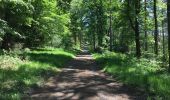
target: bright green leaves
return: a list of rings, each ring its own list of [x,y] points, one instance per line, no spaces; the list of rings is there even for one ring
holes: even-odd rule
[[[5,21],[0,19],[0,41],[2,41],[2,38],[5,33],[5,32],[8,28],[8,27]]]
[[[31,26],[31,23],[33,19],[30,17],[32,13],[33,7],[27,2],[22,1],[24,0],[4,0],[0,1],[0,8],[1,14],[0,19],[2,19],[0,23],[1,23],[1,33],[0,31],[1,35],[3,32],[3,36],[2,37],[6,34],[7,34],[12,37],[16,38],[17,37],[22,38],[21,33],[22,33],[19,29],[19,27],[24,26]],[[3,38],[2,39],[3,41]]]
[[[31,17],[30,17],[32,13],[33,8],[31,4],[28,3],[23,1],[24,0],[8,0],[3,2],[4,6],[4,12],[8,13],[7,14],[6,17],[8,17],[10,21],[10,23],[14,23],[13,24],[15,23],[19,25],[24,25],[22,24],[29,25],[30,23],[30,21]],[[19,19],[21,20],[18,20]]]
[[[105,33],[106,24],[105,7],[104,5],[105,1],[99,0],[73,0],[71,3],[71,11],[70,9],[71,16],[71,20],[72,26],[71,24],[71,29],[74,34],[73,35],[76,43],[77,39],[76,41],[77,37],[79,41],[84,41],[88,42],[91,46],[94,45],[102,46],[103,45],[104,31]],[[97,40],[99,41],[95,42],[99,44],[95,44],[93,43]]]
[[[68,13],[59,13],[62,12],[59,5],[58,4],[59,1],[53,0],[1,0],[0,3],[0,36],[4,43],[8,43],[8,40],[12,38],[12,43],[17,42],[15,41],[22,42],[27,47],[37,46],[41,46],[47,44],[52,40],[53,40],[53,37],[60,37],[63,41],[64,38],[61,38],[64,34],[64,36],[69,36],[70,34],[69,28],[70,18]],[[7,39],[5,41],[4,38],[5,34],[7,37],[6,36]],[[67,4],[67,1],[63,1],[61,2],[66,2]],[[65,10],[67,9],[62,9]]]

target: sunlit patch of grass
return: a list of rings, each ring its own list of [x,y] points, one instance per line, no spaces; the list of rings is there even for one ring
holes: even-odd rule
[[[23,54],[24,58],[27,58],[23,60],[22,60],[18,58],[12,57],[6,55],[2,55],[1,57],[2,62],[0,62],[0,100],[20,100],[22,96],[24,96],[28,94],[31,90],[31,88],[35,88],[42,87],[47,79],[52,76],[56,75],[60,70],[60,68],[64,67],[64,64],[71,60],[74,56],[74,55],[61,49],[41,49],[37,50],[29,51]]]
[[[164,71],[165,69],[160,67],[160,62],[156,61],[158,60],[142,58],[140,60],[133,57],[128,56],[128,55],[116,53],[106,53],[101,55],[99,54],[94,54],[94,58],[95,57],[97,62],[101,64],[102,69],[106,72],[111,74],[115,77],[120,81],[124,83],[132,86],[137,87],[143,90],[143,91],[150,92],[147,94],[153,94],[158,97],[165,99],[170,99],[170,74]]]
[[[50,64],[48,65],[55,67],[53,66],[59,67],[63,67],[64,63],[68,61],[74,57],[74,55],[70,53],[64,51],[60,49],[54,49],[56,50],[51,49],[47,49],[47,51],[42,50],[38,50],[30,52],[27,53],[27,55],[31,61],[37,62],[45,64]]]
[[[0,57],[0,69],[10,69],[14,70],[18,68],[19,67],[15,67],[22,63],[24,62],[18,58],[9,56],[10,55],[3,55],[1,56]],[[9,62],[10,62],[10,63],[9,64]]]

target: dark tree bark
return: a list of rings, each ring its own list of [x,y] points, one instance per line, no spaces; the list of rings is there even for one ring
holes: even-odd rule
[[[167,0],[167,11],[168,25],[168,48],[169,62],[169,69],[168,69],[170,73],[170,0]]]
[[[139,59],[141,55],[141,50],[140,47],[141,49],[140,40],[140,36],[139,27],[139,23],[138,18],[135,18],[135,35],[136,49],[136,55]]]
[[[94,32],[93,34],[93,50],[97,49],[96,48],[96,36]]]
[[[98,43],[98,47],[103,47],[103,41],[104,33],[105,31],[104,30],[105,26],[104,28],[105,24],[104,11],[103,6],[103,2],[104,1],[100,0],[98,6],[95,8],[97,8],[96,11],[97,15],[96,13],[97,17],[97,31]]]
[[[77,33],[75,33],[75,45],[77,45]]]
[[[145,20],[144,18],[145,22],[145,29],[144,31],[145,35],[145,51],[148,51],[148,43],[147,38],[148,40],[147,29],[147,1],[146,0],[144,1],[145,3]]]
[[[164,25],[164,21],[162,21],[162,38],[163,38],[162,42],[163,46],[163,58],[165,61],[165,38]]]
[[[110,28],[110,51],[114,50],[113,49],[113,38],[112,25],[112,11],[110,6],[110,26],[109,30]],[[111,3],[111,0],[110,1],[110,5],[111,5],[112,1]]]
[[[128,13],[127,11],[128,16],[131,26],[135,33],[135,37],[136,49],[136,57],[139,58],[141,57],[141,51],[140,38],[139,23],[139,19],[138,18],[140,11],[140,0],[136,0],[135,3],[135,24],[133,24],[133,20],[131,18],[129,14],[130,12],[130,0],[128,0],[127,4],[128,2]]]
[[[163,38],[162,43],[162,50],[163,56],[163,60],[164,62],[166,58],[165,57],[165,37],[164,24],[165,19],[163,19],[162,22],[162,40]],[[162,10],[162,15],[164,15],[164,10]]]
[[[82,48],[82,33],[79,33],[79,36],[80,48]]]
[[[155,27],[154,25],[155,29],[154,35],[155,45],[155,54],[158,55],[158,27],[157,14],[157,6],[156,8],[157,4],[157,0],[154,0],[154,17]]]
[[[136,48],[136,55],[139,59],[141,56],[141,51],[140,38],[139,24],[139,19],[138,18],[140,11],[140,0],[137,0],[135,6],[135,14],[136,12],[135,21],[135,34]]]

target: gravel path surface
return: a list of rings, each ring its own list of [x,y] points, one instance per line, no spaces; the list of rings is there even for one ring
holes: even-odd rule
[[[62,69],[61,73],[60,73],[54,77],[51,77],[45,85],[45,87],[33,90],[31,94],[31,96],[32,100],[145,100],[144,96],[142,96],[142,93],[123,85],[112,78],[99,70],[99,66],[96,64],[94,60],[90,54],[79,54],[75,59],[70,62],[67,63],[66,67]]]

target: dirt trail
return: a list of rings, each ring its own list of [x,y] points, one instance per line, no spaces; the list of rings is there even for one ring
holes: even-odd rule
[[[66,67],[62,70],[60,74],[59,74],[55,77],[50,78],[46,84],[45,87],[35,90],[34,91],[31,95],[32,100],[144,100],[144,96],[141,96],[140,92],[136,92],[136,90],[134,90],[125,86],[99,70],[99,66],[96,64],[94,60],[90,54],[80,54],[82,55],[78,55],[75,59],[70,62],[67,63]]]

